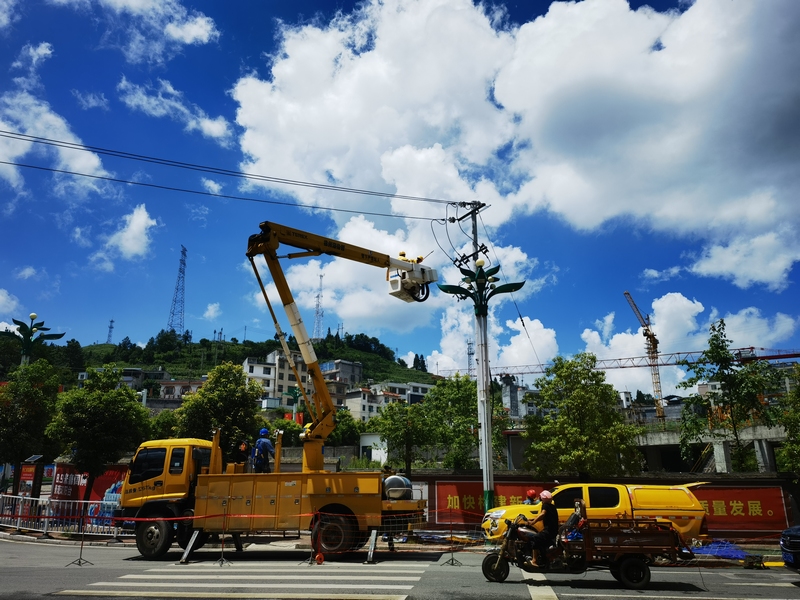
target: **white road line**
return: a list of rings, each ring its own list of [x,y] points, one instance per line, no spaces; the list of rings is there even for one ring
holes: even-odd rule
[[[182,580],[249,580],[279,580],[287,579],[286,574],[274,575],[265,574],[255,575],[227,574],[193,574],[177,575],[167,575],[159,577],[159,580],[167,580],[171,581]],[[344,575],[318,574],[316,575],[308,575],[303,578],[307,580],[317,580],[321,579],[328,580],[371,580],[375,578],[370,575]],[[407,577],[401,576],[381,576],[381,581],[418,581],[422,578],[411,576]],[[120,576],[120,579],[153,579],[152,575],[142,574],[128,574]]]
[[[388,586],[382,583],[368,584],[313,584],[303,583],[299,584],[285,583],[214,583],[210,582],[200,583],[174,582],[123,582],[115,581],[113,582],[96,582],[88,585],[99,586],[140,588],[173,588],[177,587],[186,588],[270,588],[293,589],[367,589],[379,587],[388,589],[409,590],[415,587],[410,585],[394,585]]]
[[[368,566],[357,568],[339,568],[327,569],[326,572],[347,573],[394,574],[420,574],[425,573],[425,569],[417,569],[413,570],[403,569],[372,569]],[[259,573],[265,571],[266,567],[253,568],[221,567],[217,565],[209,565],[208,568],[227,573]],[[301,573],[305,575],[313,575],[315,570],[309,570],[309,567],[289,568],[281,566],[281,572],[287,574]],[[158,568],[154,569],[147,569],[146,573],[175,573],[177,569],[167,568]],[[324,573],[318,573],[317,574],[324,575]]]
[[[723,585],[742,586],[760,586],[783,587],[791,587],[796,588],[797,586],[795,584],[786,582],[724,582]]]
[[[672,596],[664,595],[646,595],[637,593],[632,591],[631,593],[626,595],[621,593],[608,594],[600,594],[593,592],[591,594],[583,593],[560,593],[559,597],[578,597],[585,598],[590,595],[593,598],[634,598],[637,600],[649,599],[658,600],[686,600],[687,595]],[[725,596],[719,597],[705,596],[699,597],[703,600],[753,600],[752,596],[744,597],[737,597]],[[785,596],[780,598],[759,598],[759,600],[786,600]],[[619,590],[622,592],[626,590]]]
[[[169,591],[171,598],[186,598],[195,599],[199,598],[248,600],[252,599],[261,600],[406,600],[408,595],[362,594],[326,594],[304,593],[298,594],[276,593],[221,593],[217,592],[211,593]],[[152,598],[160,598],[165,595],[160,592],[150,592],[142,590],[134,591],[84,590],[64,590],[53,594],[64,596],[87,596]]]
[[[558,597],[550,586],[546,585],[538,586],[527,585],[532,600],[558,600]],[[540,573],[529,573],[523,570],[520,570],[525,579],[542,582],[543,581],[547,581],[546,577]]]

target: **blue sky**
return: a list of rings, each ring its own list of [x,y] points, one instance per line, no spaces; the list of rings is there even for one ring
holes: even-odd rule
[[[459,226],[441,221],[465,213],[453,205],[351,194],[272,184],[42,144],[16,134],[259,175],[457,202],[485,202],[478,237],[489,247],[488,262],[502,265],[504,280],[528,282],[514,297],[494,298],[490,323],[492,368],[535,364],[588,349],[604,359],[644,355],[644,339],[622,292],[628,290],[652,322],[663,352],[703,350],[710,322],[724,316],[734,347],[800,348],[798,311],[800,107],[800,5],[795,0],[628,3],[623,0],[474,4],[468,0],[353,2],[183,2],[176,0],[0,0],[0,131],[0,172],[0,327],[35,310],[51,328],[85,344],[105,341],[114,318],[113,341],[145,342],[167,324],[182,245],[187,248],[185,323],[197,340],[222,330],[226,338],[266,339],[275,334],[244,256],[248,237],[267,219],[396,255],[401,249],[438,269],[443,283],[459,282],[451,257],[472,247]],[[401,355],[424,354],[430,371],[467,370],[466,342],[474,336],[471,306],[435,292],[425,304],[405,304],[387,295],[382,271],[347,262],[316,259],[287,265],[288,277],[310,329],[322,273],[324,327],[377,336]],[[648,369],[608,371],[618,389],[651,391]],[[664,393],[671,393],[684,373],[671,367],[661,371]]]

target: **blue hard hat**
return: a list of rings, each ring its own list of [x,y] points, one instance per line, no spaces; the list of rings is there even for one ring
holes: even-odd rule
[[[267,428],[263,428],[260,430],[260,434],[261,436],[265,436],[269,435],[269,431]]]

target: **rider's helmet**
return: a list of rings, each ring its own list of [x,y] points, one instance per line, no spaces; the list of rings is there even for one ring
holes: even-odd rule
[[[262,428],[260,431],[260,436],[265,437],[269,435],[269,430],[266,428]]]
[[[540,499],[543,501],[550,500],[552,500],[552,495],[550,491],[545,490],[543,491],[542,491],[540,495]]]
[[[531,500],[532,501],[536,499],[537,493],[535,489],[531,489],[527,490],[526,495],[527,499]]]

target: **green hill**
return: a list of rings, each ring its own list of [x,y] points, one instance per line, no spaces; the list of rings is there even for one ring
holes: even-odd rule
[[[226,361],[241,364],[249,357],[263,358],[281,346],[276,339],[257,342],[249,340],[212,341],[204,338],[195,343],[187,336],[178,336],[175,332],[162,330],[142,348],[132,343],[127,337],[118,344],[94,344],[82,348],[86,367],[98,367],[113,361],[117,366],[167,370],[174,379],[196,378],[206,373],[215,366]],[[314,346],[320,362],[339,359],[362,363],[364,383],[382,381],[432,383],[434,378],[426,371],[408,368],[396,360],[394,353],[376,338],[371,338],[363,334],[335,336],[329,335]],[[287,343],[291,349],[298,349],[294,338],[290,336]]]

